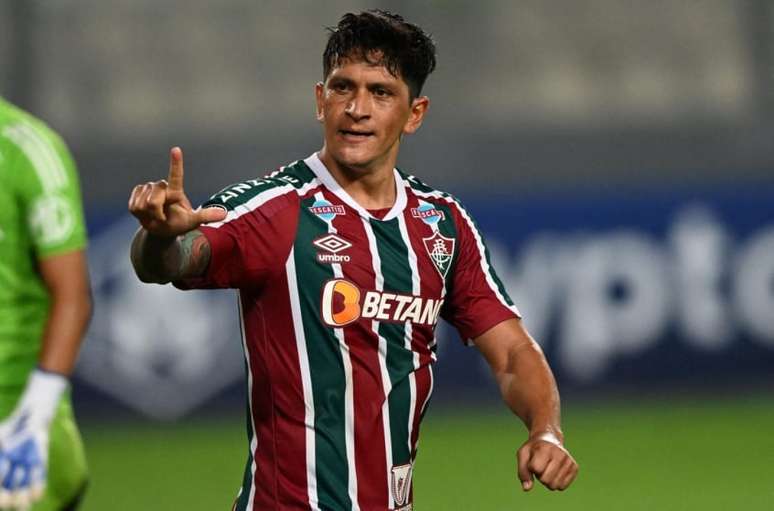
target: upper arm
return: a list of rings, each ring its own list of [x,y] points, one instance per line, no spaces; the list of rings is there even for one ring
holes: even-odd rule
[[[84,250],[77,250],[42,258],[38,262],[38,268],[42,279],[52,298],[65,301],[71,305],[80,305],[88,309],[91,305],[90,291],[86,257]]]
[[[180,269],[180,275],[182,279],[187,279],[200,277],[204,276],[210,263],[211,255],[211,247],[207,238],[200,229],[195,229],[181,236],[179,241],[181,254]]]
[[[291,249],[296,231],[298,213],[296,193],[274,196],[256,205],[244,204],[228,207],[229,215],[224,221],[202,226],[183,237],[181,241],[188,261],[183,279],[176,280],[175,285],[182,288],[256,288],[261,286],[275,273],[282,269]],[[217,205],[223,207],[227,206],[211,199],[203,207]]]

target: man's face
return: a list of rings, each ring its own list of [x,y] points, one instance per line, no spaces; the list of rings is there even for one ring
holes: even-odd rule
[[[324,153],[342,167],[367,171],[380,169],[383,165],[394,166],[402,134],[415,132],[420,125],[428,104],[428,98],[422,97],[409,101],[409,88],[401,78],[392,75],[384,66],[371,64],[362,60],[343,59],[339,66],[332,69],[325,82],[316,85],[317,118],[323,124],[325,144]]]

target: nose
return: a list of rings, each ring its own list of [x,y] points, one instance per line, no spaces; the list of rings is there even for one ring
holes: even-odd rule
[[[359,90],[350,97],[344,112],[354,120],[357,121],[368,118],[370,115],[370,102],[366,91]]]

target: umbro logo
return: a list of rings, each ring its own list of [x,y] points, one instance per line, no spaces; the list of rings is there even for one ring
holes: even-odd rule
[[[351,259],[349,255],[339,254],[353,246],[350,242],[334,234],[330,234],[316,239],[312,242],[315,246],[323,250],[323,252],[317,252],[317,258],[318,262],[325,263],[332,263],[349,262]]]

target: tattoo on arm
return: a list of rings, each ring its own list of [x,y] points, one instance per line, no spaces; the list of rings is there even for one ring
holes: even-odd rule
[[[211,255],[210,245],[206,237],[197,229],[196,229],[185,234],[178,238],[180,249],[178,263],[177,267],[179,278],[194,277],[203,275],[208,267]]]
[[[131,261],[140,280],[144,282],[165,283],[186,278],[201,276],[207,269],[211,255],[210,245],[206,237],[197,228],[175,238],[157,238],[141,228],[135,236],[131,249]]]

